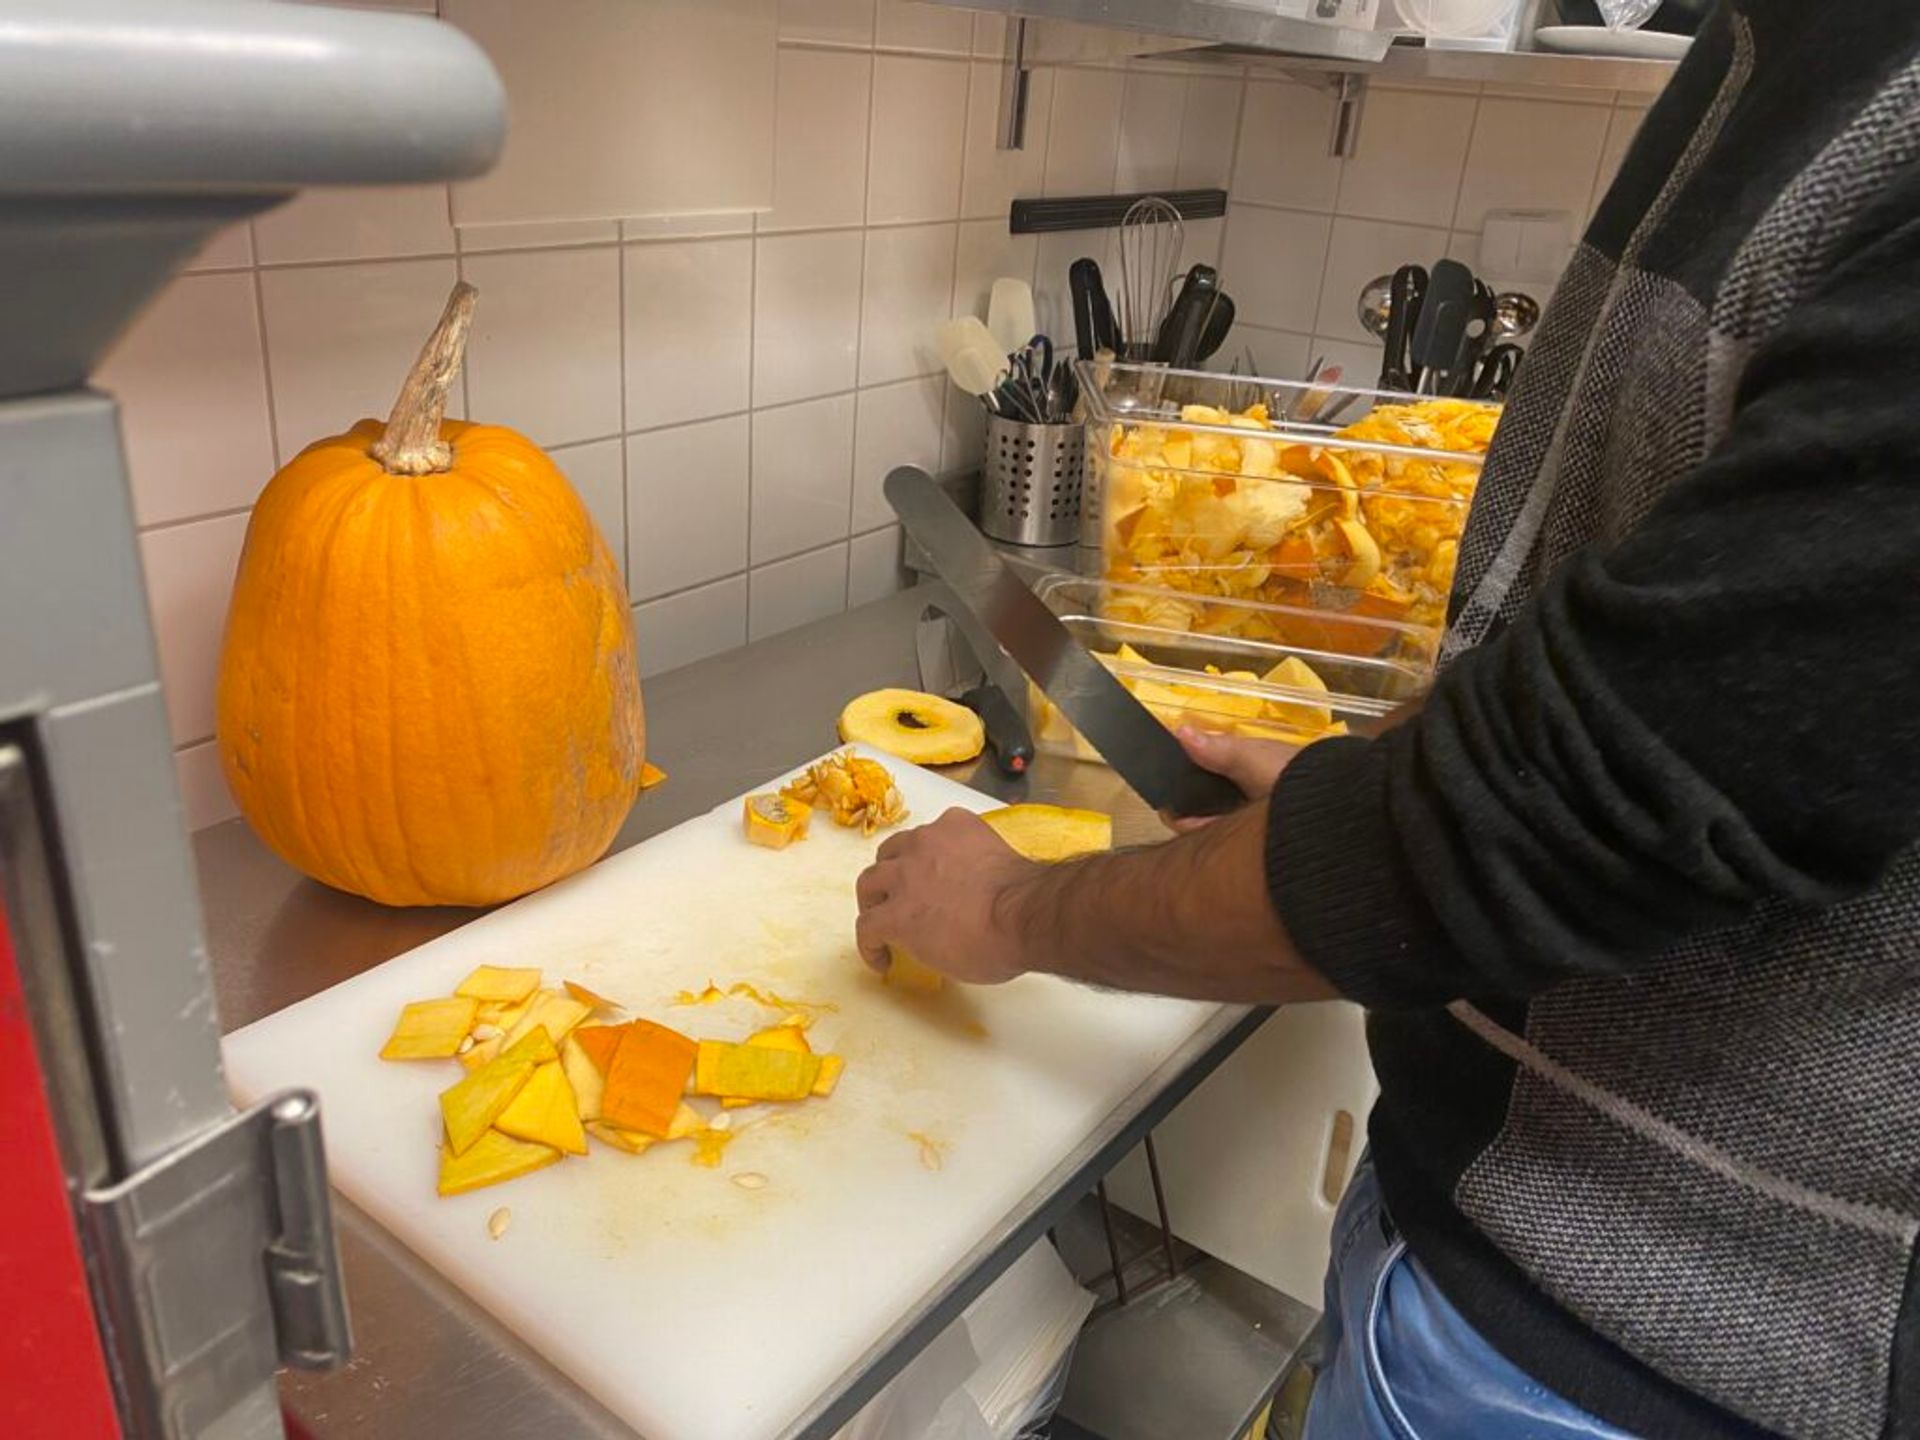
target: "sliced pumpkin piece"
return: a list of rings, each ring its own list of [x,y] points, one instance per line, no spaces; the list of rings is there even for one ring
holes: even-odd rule
[[[770,792],[750,795],[743,802],[743,821],[745,838],[751,843],[778,851],[807,836],[812,811],[810,806],[797,799]]]
[[[832,1094],[843,1072],[845,1063],[842,1056],[830,1053],[820,1056],[821,1068],[812,1088],[812,1096],[824,1098]]]
[[[886,984],[898,988],[923,993],[935,993],[944,987],[946,978],[943,974],[920,962],[899,946],[889,946],[890,964],[883,977]]]
[[[591,1014],[592,1007],[564,994],[550,991],[540,992],[529,1010],[506,1035],[506,1043],[509,1050],[523,1037],[537,1027],[544,1027],[555,1044],[567,1035]]]
[[[478,1001],[457,997],[407,1003],[403,1008],[390,1035],[379,1053],[383,1060],[440,1059],[454,1056],[474,1024]]]
[[[602,1119],[619,1127],[665,1137],[681,1104],[688,1075],[694,1069],[698,1048],[691,1038],[651,1021],[637,1020],[626,1026],[608,1070],[601,1103]]]
[[[476,1071],[499,1057],[504,1047],[504,1035],[497,1034],[484,1041],[478,1042],[468,1050],[457,1055],[462,1066],[469,1072]]]
[[[506,1135],[549,1146],[564,1153],[587,1154],[586,1139],[573,1093],[560,1063],[554,1061],[537,1066],[532,1076],[494,1122],[494,1128]]]
[[[577,1031],[563,1042],[560,1051],[560,1062],[574,1096],[577,1112],[583,1123],[600,1117],[605,1076],[581,1044]]]
[[[583,1128],[595,1138],[631,1154],[640,1154],[657,1142],[653,1137],[627,1130],[597,1120],[587,1122]]]
[[[722,1099],[720,1103],[723,1110],[732,1110],[750,1107],[761,1102],[748,1098],[728,1097]]]
[[[715,1041],[700,1041],[695,1072],[695,1093],[707,1095],[765,1100],[796,1100],[808,1097],[820,1072],[820,1058],[811,1054],[747,1044],[738,1045]]]
[[[470,997],[481,1002],[516,1004],[532,995],[540,987],[541,971],[538,967],[500,967],[484,964],[475,968],[454,990],[454,995]]]
[[[987,812],[981,819],[1015,850],[1029,860],[1052,862],[1112,849],[1112,818],[1101,812],[1040,804],[1021,804]]]
[[[676,1109],[663,1138],[670,1141],[697,1134],[708,1128],[706,1123],[699,1111],[682,1101]]]
[[[504,1032],[512,1029],[531,1008],[539,992],[537,990],[517,1002],[483,1002],[477,1015],[478,1020],[493,1024]]]
[[[489,1128],[464,1153],[456,1153],[449,1147],[442,1148],[437,1192],[443,1197],[456,1195],[513,1179],[557,1162],[562,1158],[561,1152],[548,1146],[513,1138]]]
[[[549,1063],[558,1059],[558,1050],[544,1025],[537,1025],[513,1043],[506,1046],[500,1057],[502,1060],[527,1061],[537,1064]]]
[[[590,1007],[590,1010],[621,1010],[623,1006],[574,981],[568,980],[563,982],[565,993],[575,1000]]]
[[[455,1156],[463,1154],[477,1142],[530,1079],[536,1067],[533,1061],[502,1058],[472,1073],[441,1094],[440,1103],[449,1148]]]
[[[784,1022],[755,1033],[742,1043],[809,1054],[814,1053],[802,1030]]]
[[[969,708],[939,696],[905,689],[882,689],[853,698],[842,711],[837,727],[842,741],[866,743],[900,759],[919,764],[947,764],[969,760],[981,753],[985,740],[982,720]]]
[[[643,792],[665,782],[669,778],[667,773],[650,762],[643,762],[639,779],[639,789]]]
[[[613,1057],[628,1026],[623,1024],[616,1026],[581,1026],[568,1038],[576,1040],[587,1055],[604,1076],[610,1067]]]

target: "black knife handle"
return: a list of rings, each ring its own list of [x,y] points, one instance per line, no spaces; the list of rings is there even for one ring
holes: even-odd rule
[[[998,686],[988,682],[975,687],[960,696],[961,702],[978,715],[983,723],[987,745],[992,750],[998,769],[1009,778],[1018,778],[1028,773],[1034,758],[1034,748],[1030,732],[1024,717],[1010,699]]]

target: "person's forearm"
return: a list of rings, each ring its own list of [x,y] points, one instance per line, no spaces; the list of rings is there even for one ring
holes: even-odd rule
[[[1277,1003],[1334,998],[1338,993],[1299,957],[1269,901],[1264,864],[1265,805],[1257,804],[1163,844],[1050,866],[1012,888],[1002,898],[1004,925],[1019,938],[1030,967],[1084,982],[1189,998],[1252,1003]]]

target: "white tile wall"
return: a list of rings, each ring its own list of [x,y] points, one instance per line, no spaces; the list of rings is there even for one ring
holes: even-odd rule
[[[1358,284],[1402,261],[1472,253],[1485,209],[1547,206],[1586,216],[1644,112],[1644,99],[1374,87],[1355,160],[1329,159],[1330,100],[1320,86],[1199,67],[1068,68],[1034,74],[1026,151],[994,145],[1003,18],[904,0],[781,0],[771,212],[451,228],[444,186],[311,195],[216,237],[128,334],[99,377],[120,399],[186,813],[196,826],[231,814],[211,735],[212,685],[228,590],[250,503],[278,460],[364,416],[381,417],[458,274],[482,289],[467,373],[450,410],[519,426],[552,451],[623,562],[649,676],[898,588],[899,534],[879,492],[886,470],[902,462],[947,472],[978,464],[984,435],[979,408],[938,375],[929,341],[945,315],[981,312],[996,275],[1031,277],[1044,323],[1070,338],[1061,291],[1072,258],[1094,254],[1117,283],[1113,232],[1009,237],[1004,216],[1013,198],[1140,186],[1229,184],[1230,217],[1189,226],[1187,258],[1220,263],[1243,319],[1219,364],[1252,352],[1261,371],[1293,375],[1320,354],[1369,379],[1379,356],[1350,318]]]
[[[845,394],[799,404],[755,411],[752,421],[750,559],[756,566],[847,537],[853,464],[855,396]]]
[[[748,563],[749,419],[742,415],[628,437],[626,447],[628,585],[634,599],[644,600],[742,572]]]

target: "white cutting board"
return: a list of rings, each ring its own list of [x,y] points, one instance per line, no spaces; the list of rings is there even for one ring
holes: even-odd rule
[[[778,1434],[936,1284],[1065,1154],[1215,1012],[1215,1006],[1104,993],[1043,977],[925,997],[897,993],[863,970],[852,944],[855,878],[879,843],[816,817],[811,838],[777,853],[744,842],[737,800],[227,1037],[228,1078],[242,1103],[291,1085],[319,1091],[332,1180],[343,1193],[649,1440],[753,1440]],[[460,1076],[452,1062],[381,1063],[375,1055],[403,1003],[446,994],[480,962],[544,966],[550,983],[570,977],[697,1037],[739,1038],[776,1017],[748,1003],[672,1008],[675,991],[743,980],[840,1008],[819,1018],[813,1039],[846,1057],[846,1072],[831,1100],[734,1113],[741,1130],[718,1171],[692,1167],[687,1141],[632,1157],[593,1143],[591,1155],[459,1198],[436,1197],[437,1093]],[[889,759],[915,824],[956,806],[980,812],[996,802],[941,777]],[[513,1212],[506,1236],[490,1241],[485,1221],[501,1205]],[[743,1171],[767,1177],[760,1190],[731,1183]],[[931,1169],[917,1132],[941,1152]]]

